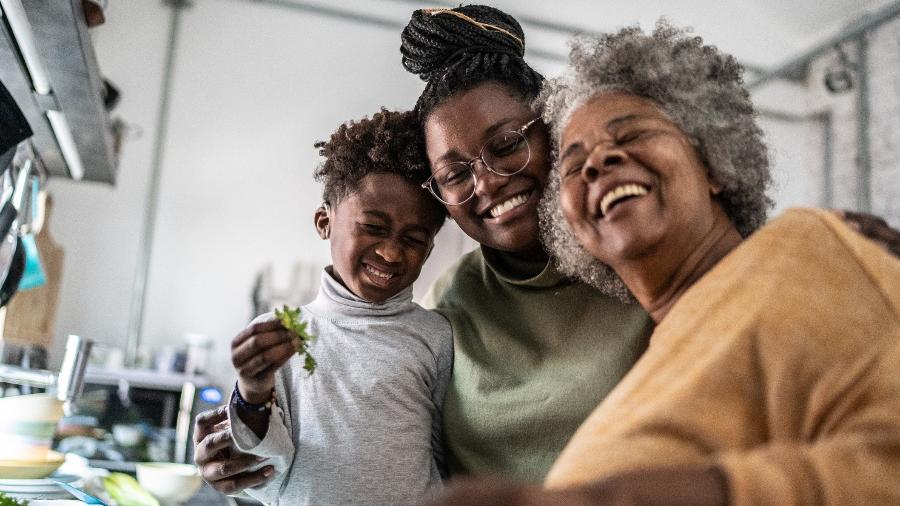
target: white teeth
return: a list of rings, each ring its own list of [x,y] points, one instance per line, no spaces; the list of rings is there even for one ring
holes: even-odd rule
[[[520,194],[509,199],[493,207],[489,211],[491,216],[495,218],[505,213],[510,210],[523,204],[527,201],[530,195],[530,191],[529,193]]]
[[[394,274],[384,272],[377,269],[369,265],[365,265],[366,271],[374,276],[384,280],[388,280],[394,276]]]
[[[625,197],[638,196],[646,195],[648,193],[648,189],[638,184],[624,184],[626,185],[619,186],[608,192],[602,197],[600,205],[602,215],[605,216],[612,205],[617,201]]]

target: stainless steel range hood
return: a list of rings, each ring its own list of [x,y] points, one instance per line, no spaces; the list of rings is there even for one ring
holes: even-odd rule
[[[0,19],[0,77],[26,116],[34,132],[32,140],[36,152],[51,177],[62,177],[113,184],[117,173],[109,118],[103,104],[101,78],[83,14],[81,0],[0,0],[2,15]]]

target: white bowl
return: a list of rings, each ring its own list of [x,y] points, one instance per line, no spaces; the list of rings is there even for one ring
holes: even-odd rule
[[[56,426],[63,415],[63,403],[49,394],[35,394],[0,398],[0,460],[43,460],[51,445]]]
[[[137,463],[136,468],[137,479],[141,486],[161,501],[165,503],[180,503],[186,501],[196,494],[202,484],[198,468],[194,465],[171,463]]]
[[[133,425],[119,424],[114,424],[112,430],[113,438],[115,442],[124,447],[135,447],[143,441],[143,433],[139,427]]]
[[[4,420],[49,421],[55,423],[59,421],[63,415],[63,402],[57,399],[53,395],[47,394],[31,394],[27,395],[10,396],[0,398],[0,419]]]

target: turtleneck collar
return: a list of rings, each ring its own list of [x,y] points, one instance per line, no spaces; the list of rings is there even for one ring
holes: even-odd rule
[[[330,272],[333,267],[329,266],[322,270],[320,289],[315,299],[305,307],[321,316],[331,319],[343,317],[379,317],[392,316],[411,309],[413,292],[412,285],[405,288],[381,304],[372,303],[357,296],[336,280]]]
[[[527,286],[538,288],[547,288],[571,282],[558,272],[550,259],[540,260],[527,260],[516,257],[507,253],[481,245],[481,251],[487,265],[501,280],[514,285]]]

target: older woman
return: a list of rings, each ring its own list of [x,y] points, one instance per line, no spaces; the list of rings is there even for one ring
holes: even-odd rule
[[[559,154],[541,209],[546,243],[554,251],[563,272],[583,279],[604,291],[635,299],[658,323],[645,354],[574,435],[546,478],[546,487],[566,492],[543,492],[519,488],[475,491],[503,502],[586,502],[692,504],[900,504],[900,262],[829,213],[813,210],[793,210],[762,228],[768,201],[763,192],[770,175],[765,146],[735,60],[662,22],[650,36],[633,27],[598,39],[582,39],[573,46],[571,73],[547,86],[541,96]]]
[[[660,466],[715,468],[728,484],[728,495],[734,503],[878,503],[900,500],[900,263],[824,211],[792,210],[752,235],[765,219],[764,183],[770,178],[766,150],[735,60],[662,23],[651,36],[632,29],[574,45],[571,75],[544,90],[547,118],[557,126],[558,160],[545,207],[548,241],[566,272],[581,276],[605,290],[618,292],[621,281],[657,323],[648,352],[577,432],[546,479],[550,487],[566,487]]]

